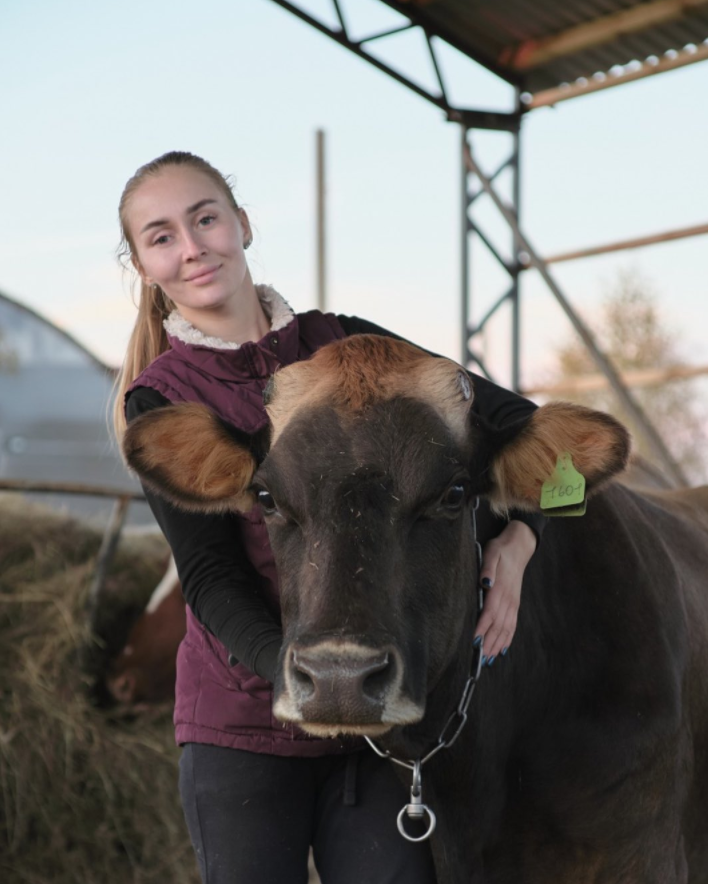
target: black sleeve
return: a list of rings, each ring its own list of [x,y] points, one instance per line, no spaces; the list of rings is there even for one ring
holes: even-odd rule
[[[500,428],[527,417],[538,407],[529,400],[492,382],[488,379],[469,371],[474,387],[474,409],[494,426]],[[347,335],[360,334],[374,334],[386,336],[401,340],[407,340],[373,323],[357,317],[338,315],[337,319]],[[534,533],[539,543],[548,519],[540,513],[528,513],[512,510],[510,514],[510,519],[521,521],[528,525]],[[437,357],[440,355],[426,350],[431,355]]]
[[[269,610],[260,589],[260,578],[248,560],[240,540],[237,516],[229,514],[199,514],[182,511],[148,489],[144,489],[147,501],[172,550],[186,601],[195,616],[229,651],[233,656],[251,671],[272,682],[282,641],[282,630]],[[166,398],[151,388],[138,387],[127,398],[126,415],[128,422],[146,411],[171,404]]]

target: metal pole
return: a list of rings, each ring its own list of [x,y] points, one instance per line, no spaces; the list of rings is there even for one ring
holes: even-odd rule
[[[317,307],[322,312],[326,312],[326,191],[325,168],[325,130],[317,129],[316,134],[316,165],[317,217],[316,226],[317,254],[316,258],[317,266]]]
[[[666,447],[661,437],[650,422],[633,396],[629,392],[611,363],[598,347],[591,333],[574,310],[551,275],[545,263],[519,228],[513,213],[500,199],[489,180],[480,169],[473,157],[469,145],[465,144],[465,159],[467,167],[479,180],[481,185],[517,236],[520,247],[529,255],[529,262],[540,274],[556,298],[601,371],[605,374],[610,384],[641,432],[657,459],[665,466],[673,480],[681,487],[689,484],[680,467],[675,461]]]
[[[106,528],[98,555],[95,574],[88,594],[88,604],[90,623],[94,625],[107,572],[116,550],[130,503],[130,496],[126,495],[117,499],[114,505],[109,523]]]
[[[617,242],[550,256],[544,258],[546,264],[556,263],[604,254],[624,250],[639,248],[650,245],[664,243],[685,238],[708,234],[708,224],[702,224],[676,230]]]
[[[512,388],[515,392],[519,392],[521,384],[520,375],[521,353],[520,304],[520,258],[521,244],[516,230],[512,229],[513,236],[511,305],[512,315],[512,363],[511,380]],[[513,134],[513,158],[512,162],[513,190],[512,197],[516,223],[520,225],[520,129]],[[518,111],[521,105],[521,91],[516,89],[516,106]]]
[[[145,501],[144,494],[140,491],[129,491],[115,487],[86,485],[78,483],[70,483],[27,480],[7,479],[0,477],[0,491],[14,491],[30,493],[50,493],[115,498],[124,498],[137,501]]]
[[[468,129],[462,124],[460,128],[461,138],[461,176],[460,191],[461,195],[460,264],[460,301],[461,355],[460,362],[466,369],[470,364],[470,356],[469,339],[470,335],[469,310],[469,244],[470,222],[468,213],[470,204],[469,195],[469,173],[466,162],[466,155],[469,149],[467,141]]]

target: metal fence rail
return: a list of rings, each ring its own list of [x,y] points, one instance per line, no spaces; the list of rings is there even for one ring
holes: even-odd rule
[[[95,574],[89,591],[88,602],[89,615],[93,624],[107,572],[116,550],[123,529],[128,508],[132,501],[144,502],[145,498],[142,492],[107,486],[95,486],[78,483],[67,483],[25,480],[13,480],[0,478],[0,492],[5,491],[27,493],[52,493],[90,496],[116,499],[105,531],[97,557]]]

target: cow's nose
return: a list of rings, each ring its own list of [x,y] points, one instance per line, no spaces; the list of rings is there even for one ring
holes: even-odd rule
[[[312,715],[321,720],[368,721],[379,715],[396,676],[396,654],[389,649],[373,649],[347,642],[338,647],[328,642],[321,646],[293,648],[290,657],[290,688],[306,716]]]

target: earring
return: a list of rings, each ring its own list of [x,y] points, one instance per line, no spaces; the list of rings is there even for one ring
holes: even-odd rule
[[[251,238],[243,243],[243,246],[244,250],[248,249],[251,245],[253,241],[253,239]]]

